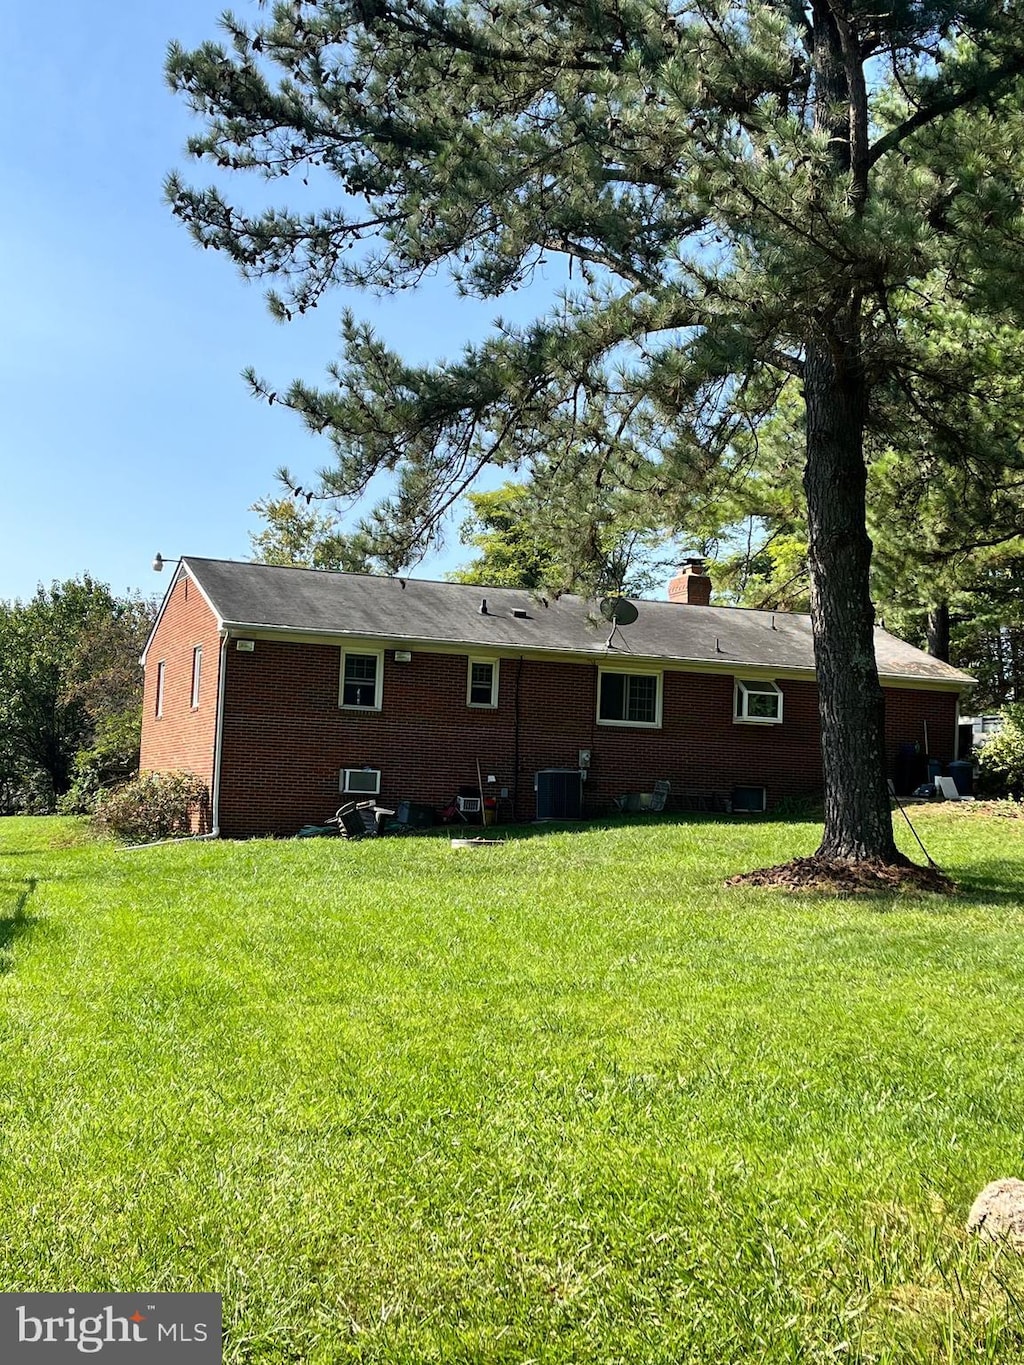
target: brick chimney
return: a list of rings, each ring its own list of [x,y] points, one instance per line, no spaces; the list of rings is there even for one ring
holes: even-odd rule
[[[668,584],[668,596],[670,601],[688,605],[709,606],[711,590],[711,578],[706,574],[703,558],[692,558],[685,561],[683,568]]]

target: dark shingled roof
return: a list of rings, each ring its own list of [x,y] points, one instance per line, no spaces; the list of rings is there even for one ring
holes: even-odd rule
[[[350,574],[189,557],[182,559],[226,628],[384,639],[394,643],[463,645],[470,649],[546,651],[598,657],[808,671],[815,669],[809,616],[713,606],[703,607],[660,601],[641,601],[637,621],[616,631],[609,647],[610,624],[599,615],[597,603],[573,595],[541,600],[522,590],[395,577]],[[970,677],[877,628],[875,638],[878,669],[883,678],[912,680],[965,687]]]

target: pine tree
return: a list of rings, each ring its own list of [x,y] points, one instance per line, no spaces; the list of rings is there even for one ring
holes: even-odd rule
[[[874,659],[864,437],[872,396],[908,363],[896,301],[934,274],[944,237],[956,236],[965,272],[1002,233],[1009,262],[1020,213],[1011,125],[1001,116],[1024,71],[1024,32],[1017,4],[902,3],[884,10],[857,0],[810,0],[809,4],[593,0],[556,4],[509,0],[284,0],[255,28],[225,15],[230,45],[169,52],[168,79],[206,122],[189,151],[222,167],[341,185],[340,208],[249,212],[216,190],[168,182],[171,205],[202,245],[225,251],[246,275],[275,281],[270,307],[282,319],[315,306],[332,284],[401,291],[443,264],[463,291],[490,299],[523,284],[544,258],[569,257],[578,272],[556,310],[527,328],[498,324],[491,338],[450,363],[411,367],[350,315],[343,320],[344,354],[324,391],[298,381],[282,396],[252,375],[255,391],[288,404],[335,445],[325,495],[357,497],[381,469],[397,474],[397,489],[369,524],[386,563],[408,564],[436,533],[439,520],[487,465],[524,469],[564,448],[587,452],[591,482],[649,499],[652,523],[682,525],[704,478],[757,426],[788,379],[798,378],[804,410],[803,474],[826,790],[823,857],[897,861],[884,772],[881,693]]]
[[[914,299],[903,300],[900,312],[906,355],[903,371],[873,389],[866,428],[868,527],[873,542],[872,595],[889,629],[978,677],[970,702],[972,709],[993,709],[1015,699],[1024,626],[1024,318],[1009,326],[1004,300],[996,310],[984,305],[982,271],[971,271],[971,300],[952,298],[957,280],[953,261],[939,281],[923,282]],[[805,610],[809,592],[806,519],[800,489],[803,411],[793,380],[771,416],[719,477],[720,494],[702,507],[701,524],[716,550],[715,579],[746,606]],[[734,479],[735,465],[743,466],[744,478]]]

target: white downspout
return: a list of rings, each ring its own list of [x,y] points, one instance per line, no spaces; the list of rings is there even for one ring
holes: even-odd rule
[[[219,813],[223,732],[224,720],[224,701],[226,681],[226,665],[229,636],[227,630],[221,630],[221,637],[215,730],[214,761],[211,800],[211,837],[216,838],[220,836],[219,821]]]

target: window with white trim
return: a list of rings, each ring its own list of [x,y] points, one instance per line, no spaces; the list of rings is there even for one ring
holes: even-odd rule
[[[377,710],[381,708],[383,662],[383,651],[354,651],[342,650],[339,705],[344,708],[367,710]]]
[[[598,724],[657,727],[661,725],[661,674],[625,672],[600,669],[598,681]]]
[[[467,705],[471,707],[495,709],[498,704],[498,689],[499,667],[498,660],[480,657],[470,657],[468,663],[467,686]]]
[[[736,678],[735,683],[735,695],[734,716],[735,722],[763,724],[777,724],[783,721],[783,693],[773,681]]]
[[[195,645],[193,652],[191,696],[191,707],[194,711],[199,707],[202,664],[202,645]]]
[[[156,681],[155,714],[156,718],[162,718],[163,712],[166,665],[164,661],[160,661],[157,665]]]

